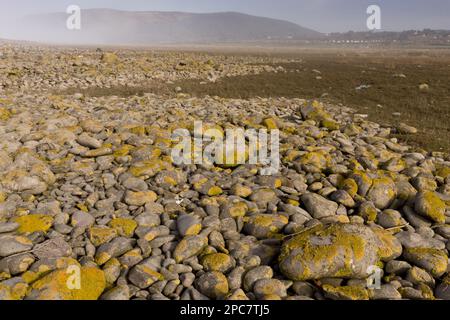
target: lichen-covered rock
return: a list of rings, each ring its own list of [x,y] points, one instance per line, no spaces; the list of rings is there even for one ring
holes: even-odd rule
[[[446,205],[434,192],[430,191],[426,191],[424,192],[420,192],[416,197],[415,208],[416,212],[425,217],[433,221],[440,223],[444,223],[446,219],[445,216]]]
[[[325,296],[333,300],[369,300],[369,293],[367,289],[362,287],[354,286],[347,286],[335,287],[331,285],[324,285],[322,288],[325,294]]]
[[[37,214],[30,214],[32,215],[22,216],[15,219],[14,218],[14,222],[18,223],[19,227],[17,231],[24,234],[36,232],[45,232],[49,230],[52,226],[53,222],[53,218],[49,215]]]
[[[401,243],[391,232],[387,231],[382,228],[378,226],[372,226],[371,229],[373,233],[374,233],[378,240],[378,253],[379,257],[383,262],[387,262],[395,259],[401,256],[403,251],[403,248]]]
[[[134,234],[134,232],[138,225],[136,221],[130,218],[114,218],[116,219],[112,219],[109,223],[109,226],[115,230],[119,236],[128,237],[132,237]]]
[[[328,227],[318,226],[293,237],[285,242],[282,247],[279,262],[280,268],[284,275],[290,279],[299,281],[319,279],[328,277],[351,278],[364,278],[368,276],[370,272],[369,268],[375,266],[383,257],[390,258],[386,252],[383,252],[384,247],[377,236],[371,229],[361,225],[345,224],[336,224]]]
[[[321,172],[330,166],[331,161],[330,156],[326,153],[322,151],[318,151],[316,152],[312,152],[305,154],[307,155],[302,156],[299,162],[304,169],[308,172],[317,173]]]
[[[181,215],[177,220],[177,224],[178,232],[179,230],[181,236],[193,236],[199,234],[202,228],[201,222],[199,218],[193,215]]]
[[[250,200],[254,202],[259,203],[263,206],[267,205],[267,203],[273,203],[278,201],[278,199],[276,193],[271,189],[267,188],[263,188],[255,191],[251,194],[250,199]]]
[[[283,215],[259,214],[247,218],[244,228],[244,232],[255,237],[259,239],[265,239],[270,238],[275,236],[287,225],[289,221],[287,217]]]
[[[14,277],[0,282],[0,301],[5,300],[22,300],[28,292],[29,288],[29,284],[24,281],[21,277]]]
[[[384,178],[373,179],[372,185],[368,192],[367,197],[368,200],[373,202],[375,206],[379,209],[384,209],[388,207],[393,202],[396,197],[397,193],[395,183],[389,178],[384,177]]]
[[[89,236],[89,239],[93,245],[97,247],[110,241],[116,237],[118,232],[114,229],[106,226],[94,226],[90,228],[89,228],[88,232]]]
[[[201,293],[212,299],[219,299],[223,298],[228,294],[229,290],[227,279],[222,273],[216,271],[212,271],[206,273],[197,279],[196,286]]]
[[[120,256],[128,251],[132,249],[135,242],[135,240],[123,237],[118,237],[109,242],[101,245],[96,252],[95,259],[98,264],[102,265],[112,258],[115,258]]]
[[[278,297],[283,298],[287,296],[287,292],[285,284],[279,280],[275,279],[261,279],[257,281],[256,281],[253,286],[253,291],[258,299],[264,299],[264,297],[271,296],[273,295]]]
[[[407,248],[404,252],[405,259],[413,264],[426,270],[431,273],[435,277],[439,277],[443,275],[447,270],[448,266],[448,256],[445,250],[442,250],[430,248]]]
[[[179,263],[186,259],[196,256],[201,253],[204,248],[208,245],[208,239],[206,236],[199,234],[201,235],[189,236],[182,239],[178,244],[175,249],[173,253],[174,258],[178,264]]]
[[[268,266],[259,266],[254,268],[253,268],[245,273],[243,280],[243,288],[247,291],[252,291],[253,289],[254,284],[259,280],[266,279],[271,279],[273,276],[273,269]]]
[[[23,253],[25,254],[20,254],[7,257],[0,260],[0,274],[7,274],[6,279],[11,275],[16,275],[21,274],[27,271],[30,266],[35,262],[36,258],[32,254],[28,253]]]
[[[127,191],[126,195],[125,196],[125,201],[128,205],[137,206],[142,206],[148,203],[154,202],[157,200],[157,196],[155,192],[151,191],[141,191],[135,192],[131,191]]]
[[[26,299],[31,300],[97,300],[104,291],[106,284],[104,273],[100,269],[91,267],[80,267],[75,265],[75,269],[63,269],[54,271],[33,283],[29,294],[27,294]],[[75,277],[80,276],[80,282]],[[73,271],[77,268],[79,268],[79,271]]]
[[[144,264],[141,264],[134,267],[129,273],[128,278],[133,284],[142,289],[147,288],[153,284],[157,281],[161,281],[165,279],[162,274],[156,271],[152,268]]]
[[[205,271],[217,271],[222,273],[225,274],[229,271],[235,266],[235,262],[233,258],[229,255],[222,253],[212,253],[214,254],[209,254],[202,257],[201,259],[201,263],[203,266]]]

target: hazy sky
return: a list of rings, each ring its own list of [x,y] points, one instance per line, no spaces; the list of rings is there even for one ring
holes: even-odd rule
[[[311,0],[67,0],[0,0],[0,28],[7,28],[14,25],[8,22],[17,18],[35,13],[65,11],[68,5],[75,4],[83,8],[111,8],[140,11],[148,10],[201,12],[234,11],[288,20],[322,32],[357,30],[365,30],[366,22],[366,8],[371,4],[378,4],[382,10],[382,26],[384,30],[397,30],[430,28],[437,29],[450,29],[450,0]]]

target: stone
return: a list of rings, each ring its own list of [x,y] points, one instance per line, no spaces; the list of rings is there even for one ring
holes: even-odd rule
[[[196,286],[199,291],[206,296],[212,299],[219,299],[223,298],[228,294],[229,290],[227,279],[222,273],[216,271],[212,271],[206,273],[198,278],[196,281]]]
[[[96,252],[95,261],[100,265],[104,264],[112,258],[115,258],[120,256],[132,249],[134,245],[135,240],[123,237],[118,237],[109,242],[101,245]]]
[[[246,301],[250,300],[242,289],[237,289],[228,294],[226,300],[233,301]]]
[[[446,206],[444,202],[433,192],[429,191],[424,191],[426,192],[421,192],[417,194],[415,202],[415,209],[417,213],[433,221],[440,223],[445,223],[445,216]]]
[[[88,229],[89,239],[93,245],[97,247],[103,244],[107,243],[117,237],[117,232],[115,229],[105,226],[93,226]]]
[[[133,284],[142,289],[148,288],[149,287],[156,282],[164,280],[164,278],[162,274],[156,271],[152,268],[148,266],[144,263],[138,265],[131,269],[128,278]]]
[[[373,289],[371,293],[371,299],[374,300],[399,300],[403,297],[401,295],[396,288],[396,287],[390,284],[384,284],[378,289]]]
[[[309,193],[302,196],[301,199],[307,210],[311,215],[314,219],[319,219],[335,215],[338,208],[338,204],[332,201],[328,200],[321,196],[313,193]]]
[[[179,84],[193,81],[201,84],[239,77],[303,72],[273,65],[273,59],[248,55],[237,57],[180,52],[155,54],[139,50],[108,51],[85,49],[78,52],[56,47],[21,46],[10,42],[0,48],[0,113],[0,299],[206,300],[215,299],[235,301],[310,300],[346,300],[448,299],[450,234],[450,160],[447,154],[408,146],[404,139],[423,130],[402,122],[381,125],[345,106],[295,98],[269,97],[230,98],[191,95],[190,86]],[[202,122],[201,135],[212,141],[212,128],[221,136],[229,129],[249,129],[245,142],[246,151],[217,150],[214,160],[200,163],[175,163],[172,153],[181,147],[173,134],[183,128],[188,135],[183,161],[202,154],[213,144],[191,144],[200,141],[195,122]],[[279,136],[279,167],[271,172],[261,163],[250,163],[250,151],[265,151],[263,144],[253,143],[259,129]],[[125,86],[130,93],[148,85],[148,80],[174,89],[173,95],[149,94],[122,94],[120,88]],[[79,269],[82,274],[82,289],[68,292],[67,281]],[[375,266],[382,269],[381,287],[376,289],[366,286]],[[326,80],[326,71],[312,70],[312,78]],[[284,65],[293,59],[278,56],[275,64]]]
[[[280,215],[260,214],[259,214],[248,217],[246,220],[243,231],[247,234],[251,235],[259,239],[265,239],[269,238],[274,237],[288,224],[289,220],[286,216]]]
[[[287,296],[287,292],[286,287],[282,281],[275,279],[260,279],[255,282],[253,286],[253,291],[255,294],[257,299],[262,299],[265,297],[273,295],[283,298]]]
[[[253,202],[260,203],[264,206],[268,205],[267,204],[267,203],[279,201],[278,200],[276,193],[271,189],[266,188],[262,188],[253,192],[250,196],[250,200]]]
[[[246,272],[243,279],[243,286],[244,290],[248,291],[252,291],[255,283],[259,280],[266,279],[271,279],[273,276],[273,269],[268,266],[260,266],[252,269]]]
[[[392,260],[387,263],[385,269],[387,273],[392,274],[400,275],[405,274],[408,270],[412,268],[412,266],[408,263],[406,261],[402,261]]]
[[[387,209],[380,213],[377,217],[377,223],[381,226],[386,229],[393,228],[406,225],[407,224],[405,220],[402,217],[401,213],[395,210]]]
[[[20,254],[7,257],[0,260],[0,273],[6,273],[10,275],[18,275],[23,273],[27,271],[30,266],[36,261],[35,257],[29,253],[23,253],[25,254]]]
[[[80,125],[84,131],[95,134],[100,133],[104,128],[104,127],[101,122],[96,120],[90,119],[86,119],[82,121],[81,120]]]
[[[415,265],[424,269],[429,272],[435,277],[439,277],[443,275],[447,270],[448,266],[448,257],[445,250],[442,250],[430,248],[407,248],[404,252],[404,258],[411,263]]]
[[[26,296],[26,300],[97,300],[104,291],[106,284],[104,273],[100,269],[92,267],[80,267],[75,265],[75,268],[79,268],[80,280],[80,288],[75,290],[68,286],[71,282],[70,276],[74,273],[64,269],[54,271],[33,283],[31,288],[31,292]]]
[[[107,291],[101,295],[100,300],[124,301],[130,300],[130,291],[128,286],[124,285],[119,285]]]
[[[226,274],[232,269],[234,268],[235,264],[235,263],[234,259],[230,256],[226,254],[222,253],[213,253],[215,254],[210,254],[206,255],[201,258],[201,263],[203,266],[205,271],[217,271]]]
[[[33,248],[33,254],[39,259],[53,258],[68,257],[72,256],[72,248],[61,236],[56,238],[47,240],[37,245]]]
[[[134,206],[141,206],[154,202],[158,199],[158,197],[155,192],[151,191],[140,191],[136,192],[132,191],[127,191],[125,197],[124,201],[129,205]]]
[[[0,235],[0,257],[5,257],[24,252],[31,250],[33,247],[32,241],[27,238],[22,236],[4,235]]]
[[[446,276],[440,284],[436,287],[435,291],[435,295],[437,299],[446,300],[450,300],[450,277],[448,276]]]
[[[349,208],[353,208],[355,206],[355,202],[351,196],[344,190],[338,190],[332,193],[330,198],[334,201]]]
[[[232,187],[231,192],[234,195],[240,197],[245,198],[249,197],[252,193],[253,192],[251,188],[240,184],[237,184]]]
[[[337,224],[326,227],[317,226],[285,241],[282,246],[279,258],[280,271],[291,280],[299,281],[312,280],[331,277],[362,279],[369,275],[370,267],[375,266],[381,259],[393,259],[401,253],[399,243],[395,244],[392,236],[384,235],[385,239],[398,248],[392,252],[373,230],[362,225],[348,224]]]
[[[197,216],[191,215],[182,215],[178,217],[177,222],[177,228],[181,236],[185,237],[186,236],[194,236],[199,234],[202,228],[201,222],[199,218]]]
[[[416,285],[423,283],[427,284],[428,286],[433,287],[435,286],[435,281],[434,279],[429,273],[422,269],[417,267],[412,267],[412,268],[408,270],[405,280],[406,280]]]
[[[81,211],[77,211],[72,215],[71,220],[71,225],[74,227],[83,228],[87,228],[91,226],[95,223],[95,219],[91,214]]]
[[[98,149],[102,147],[102,142],[85,133],[84,133],[77,137],[77,143],[81,145],[82,146],[92,149]]]
[[[22,216],[14,219],[14,223],[15,222],[19,224],[19,228],[16,230],[20,233],[27,234],[37,232],[46,232],[52,227],[53,223],[53,219],[50,215],[36,214],[30,214],[32,215]]]
[[[418,132],[417,128],[408,125],[404,123],[400,123],[397,127],[397,130],[402,134],[416,134]]]
[[[442,250],[445,249],[445,244],[442,242],[434,238],[429,238],[414,232],[403,231],[395,235],[397,239],[401,242],[402,246],[408,249],[411,248],[426,248]]]
[[[390,206],[391,203],[393,202],[397,195],[396,187],[394,183],[391,179],[387,178],[377,178],[379,179],[374,179],[371,187],[369,190],[366,198],[374,203],[375,207],[382,210]]]
[[[0,234],[3,233],[9,233],[14,231],[18,229],[20,225],[18,223],[14,222],[10,222],[6,223],[0,223]]]
[[[108,225],[113,229],[114,229],[119,236],[132,238],[131,237],[133,236],[138,224],[136,221],[130,218],[115,218],[110,221]]]
[[[148,187],[145,181],[141,179],[133,177],[131,177],[122,182],[122,185],[126,188],[132,191],[139,192],[143,192],[148,190]]]
[[[173,256],[177,263],[179,263],[191,257],[199,255],[208,244],[208,239],[206,236],[199,234],[201,235],[190,236],[184,237],[177,245],[173,253]]]
[[[360,216],[366,221],[368,221],[372,222],[376,221],[378,216],[378,212],[377,209],[373,203],[374,202],[366,201],[360,204],[358,211],[359,216]]]
[[[0,282],[0,301],[7,301],[22,300],[25,296],[29,287],[30,286],[20,278],[16,277]]]
[[[335,287],[331,285],[324,285],[322,288],[325,294],[325,296],[333,300],[369,300],[369,293],[367,289],[361,287],[355,286],[347,286]]]

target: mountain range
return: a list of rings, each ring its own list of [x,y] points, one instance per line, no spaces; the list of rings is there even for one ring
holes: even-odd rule
[[[133,45],[142,45],[180,43],[197,43],[240,42],[278,40],[301,40],[316,39],[323,34],[287,21],[255,16],[234,12],[208,13],[162,12],[149,11],[145,12],[135,12],[106,9],[87,9],[81,11],[81,30],[70,30],[65,26],[69,15],[65,13],[53,13],[30,16],[20,22],[23,35],[19,38],[27,40],[46,42],[76,44]]]

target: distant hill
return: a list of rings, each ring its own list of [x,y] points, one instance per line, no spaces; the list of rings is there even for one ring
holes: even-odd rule
[[[155,12],[134,12],[105,9],[90,9],[82,11],[82,29],[77,31],[71,31],[66,28],[66,20],[68,15],[64,13],[55,13],[31,16],[20,22],[21,26],[25,26],[21,32],[20,38],[28,40],[64,43],[89,44],[143,45],[169,43],[203,43],[236,42],[279,40],[303,40],[320,38],[323,34],[286,21],[254,16],[234,12],[212,13]]]

